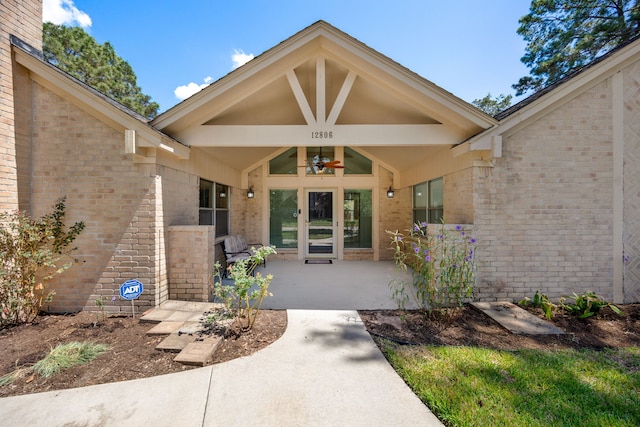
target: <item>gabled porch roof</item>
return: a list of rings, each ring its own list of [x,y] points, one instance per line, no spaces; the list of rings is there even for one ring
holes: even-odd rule
[[[425,160],[446,148],[453,146],[495,125],[496,121],[476,108],[325,22],[318,21],[156,118],[152,125],[189,146],[199,147],[236,170],[245,173],[259,162],[274,156],[285,146],[357,146],[362,153],[378,161],[394,172],[408,172],[423,166]],[[331,138],[313,138],[313,132],[320,132],[326,137],[330,131]]]

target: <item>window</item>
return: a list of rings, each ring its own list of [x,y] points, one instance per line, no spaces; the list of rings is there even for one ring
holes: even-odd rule
[[[307,147],[306,154],[306,175],[314,175],[318,174],[325,175],[332,175],[336,173],[334,168],[325,167],[324,164],[335,160],[335,152],[334,147]]]
[[[269,174],[275,175],[280,174],[293,175],[297,175],[298,171],[297,156],[297,147],[292,147],[283,153],[277,156],[269,161]]]
[[[349,147],[344,147],[344,159],[345,157],[344,166],[345,166],[344,173],[347,175],[353,174],[354,175],[358,174],[371,175],[372,173],[372,161],[366,157]]]
[[[433,223],[441,223],[443,216],[443,178],[439,178],[431,181],[421,183],[413,186],[413,219],[414,223],[420,223],[424,222]]]
[[[298,244],[298,212],[297,189],[273,189],[269,191],[270,196],[269,203],[270,209],[269,244],[274,245],[278,248],[297,248]]]
[[[429,181],[429,187],[428,191],[429,195],[428,212],[428,223],[441,223],[443,216],[443,179],[441,178]]]
[[[229,234],[229,187],[224,185],[212,182],[204,179],[200,179],[199,214],[199,225],[215,225],[216,229],[216,236],[221,236]]]
[[[372,248],[372,190],[352,189],[344,189],[344,248]]]

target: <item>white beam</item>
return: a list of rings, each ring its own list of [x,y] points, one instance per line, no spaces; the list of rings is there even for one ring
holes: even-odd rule
[[[327,119],[327,125],[335,125],[338,117],[343,108],[347,98],[355,81],[357,75],[354,71],[349,71],[348,75],[347,75],[329,115]]]
[[[459,136],[443,125],[439,124],[427,125],[345,125],[327,126],[320,128],[302,125],[295,126],[287,125],[246,126],[218,125],[206,125],[191,129],[176,136],[183,142],[190,146],[203,147],[271,147],[294,146],[386,146],[390,145],[407,146],[454,145],[460,142]]]
[[[316,122],[311,109],[305,96],[301,86],[293,69],[286,72],[286,76],[298,104],[307,124],[314,125]]]
[[[326,121],[326,82],[325,61],[324,57],[319,56],[316,60],[316,123],[322,127]]]

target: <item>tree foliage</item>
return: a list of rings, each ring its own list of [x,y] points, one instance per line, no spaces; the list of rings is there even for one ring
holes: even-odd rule
[[[150,96],[143,94],[136,81],[136,76],[132,68],[125,60],[118,56],[110,43],[99,44],[92,36],[79,27],[69,27],[46,22],[43,26],[43,52],[46,60],[64,71],[123,105],[149,119],[154,118],[158,113],[159,105],[151,100]]]
[[[628,41],[640,32],[640,0],[532,0],[529,13],[520,19],[520,25],[517,31],[527,43],[526,52],[521,61],[530,68],[530,75],[523,77],[513,86],[518,96],[532,90],[535,91],[554,83],[616,47]]]
[[[0,213],[0,328],[10,325],[34,321],[44,302],[50,301],[54,294],[46,289],[47,282],[70,267],[74,260],[68,256],[76,249],[70,245],[85,227],[84,222],[76,222],[65,232],[65,196],[57,200],[53,211],[39,219],[32,219],[27,213],[19,211]]]
[[[501,94],[494,98],[489,92],[484,98],[480,99],[476,99],[472,101],[472,104],[489,115],[494,116],[500,112],[507,108],[511,105],[512,95],[507,95]]]

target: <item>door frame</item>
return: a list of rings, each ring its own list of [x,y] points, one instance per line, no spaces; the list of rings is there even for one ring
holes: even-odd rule
[[[303,237],[301,241],[303,259],[320,258],[324,258],[337,259],[339,251],[338,245],[339,241],[338,215],[341,213],[338,210],[339,192],[339,188],[318,188],[310,187],[304,189],[303,207],[302,211],[303,215],[302,221],[303,225]],[[332,235],[333,241],[331,253],[309,253],[309,216],[310,212],[309,207],[309,197],[311,193],[317,193],[315,192],[331,193],[332,197]]]

